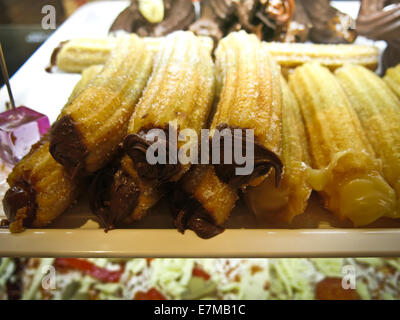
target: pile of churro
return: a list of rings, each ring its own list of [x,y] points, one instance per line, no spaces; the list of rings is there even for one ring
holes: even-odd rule
[[[244,31],[233,32],[221,40],[213,53],[214,43],[211,38],[196,36],[190,31],[177,31],[165,37],[155,39],[141,38],[133,34],[115,38],[70,40],[57,50],[52,59],[58,69],[68,72],[81,72],[82,76],[50,131],[15,167],[8,179],[10,187],[3,201],[11,232],[21,232],[26,228],[47,226],[73,204],[85,190],[89,190],[90,208],[106,229],[125,227],[141,219],[163,198],[167,200],[176,228],[181,232],[190,229],[202,238],[210,238],[222,232],[238,199],[243,198],[251,213],[261,220],[283,221],[290,224],[295,217],[305,212],[312,190],[319,194],[325,207],[335,216],[356,226],[368,225],[383,217],[390,219],[400,218],[400,66],[388,70],[383,79],[373,72],[378,63],[378,51],[375,47],[355,45],[291,44],[267,43]],[[238,169],[243,169],[243,163],[224,161],[214,162],[198,157],[182,163],[173,158],[174,150],[180,155],[197,149],[200,143],[189,143],[183,139],[173,140],[172,136],[183,134],[189,131],[200,140],[213,141],[209,154],[226,161],[226,153],[239,145],[242,151],[247,148],[248,135],[236,132],[252,132],[254,170],[238,175]],[[147,158],[155,143],[166,143],[166,163],[153,163]],[[230,133],[233,138],[229,146],[220,132]],[[155,128],[163,134],[154,139]]]

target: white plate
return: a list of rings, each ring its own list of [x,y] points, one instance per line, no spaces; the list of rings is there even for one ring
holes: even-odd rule
[[[7,230],[0,229],[0,256],[21,256],[40,257],[53,256],[70,257],[210,257],[279,257],[388,256],[400,256],[400,221],[399,228],[383,228],[385,223],[378,224],[373,228],[356,229],[343,227],[341,223],[335,220],[329,212],[322,210],[315,195],[311,201],[306,213],[296,220],[298,225],[307,226],[309,229],[285,229],[285,227],[264,229],[267,225],[259,225],[240,203],[232,214],[227,230],[217,237],[207,240],[199,239],[193,232],[188,231],[183,235],[175,230],[165,204],[158,205],[144,220],[128,229],[114,230],[106,233],[97,225],[84,200],[59,218],[47,229],[28,230],[23,233],[14,235]],[[11,81],[17,105],[25,105],[49,116],[50,121],[54,121],[79,78],[77,74],[54,73],[50,74],[45,72],[52,52],[59,42],[67,39],[83,37],[104,37],[115,18],[130,2],[124,1],[91,3],[81,8],[56,31],[21,68],[13,77]],[[359,3],[355,2],[334,2],[336,7],[355,17],[358,11]],[[0,108],[4,108],[5,103],[8,99],[5,87],[0,92]],[[357,43],[367,43],[371,41],[359,37]],[[379,41],[378,45],[382,50],[385,44]],[[339,224],[342,228],[331,228]]]

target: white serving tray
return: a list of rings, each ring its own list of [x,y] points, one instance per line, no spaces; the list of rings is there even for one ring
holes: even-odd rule
[[[235,208],[226,231],[214,238],[207,240],[200,239],[190,230],[183,235],[174,230],[172,220],[164,202],[154,208],[144,220],[126,229],[115,230],[105,233],[99,226],[84,200],[60,217],[48,229],[31,229],[19,234],[10,234],[8,230],[0,229],[0,256],[59,257],[302,257],[367,256],[400,256],[400,221],[397,228],[386,228],[387,222],[381,222],[370,228],[357,229],[349,228],[346,224],[335,220],[331,214],[321,208],[318,199],[314,194],[306,213],[295,220],[296,229],[288,229],[288,226],[275,226],[257,223],[241,203]],[[51,74],[44,72],[53,50],[62,40],[84,37],[104,37],[116,16],[128,5],[129,1],[92,2],[81,8],[60,27],[34,54],[11,79],[11,83],[17,105],[25,105],[49,116],[51,123],[55,120],[78,79],[80,75],[57,72]],[[350,2],[333,2],[337,8],[356,17],[359,5],[357,1]],[[3,87],[0,91],[0,111],[8,100],[6,91]],[[357,43],[371,43],[368,39],[358,38]],[[377,41],[376,45],[383,49],[385,43]],[[0,219],[3,213],[0,205]]]

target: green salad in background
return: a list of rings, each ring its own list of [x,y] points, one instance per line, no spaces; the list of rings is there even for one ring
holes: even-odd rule
[[[301,259],[297,258],[279,259],[77,259],[73,258],[39,259],[18,259],[2,258],[0,264],[0,299],[127,299],[148,300],[183,299],[329,299],[400,299],[400,258],[333,258]],[[344,289],[342,285],[346,268],[353,271],[355,288]]]

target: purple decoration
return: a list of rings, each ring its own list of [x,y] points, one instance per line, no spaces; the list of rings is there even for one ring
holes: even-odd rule
[[[48,117],[27,107],[21,106],[14,109],[0,113],[0,158],[11,164],[15,164],[25,156],[29,151],[32,145],[38,141],[49,129],[50,125]]]

